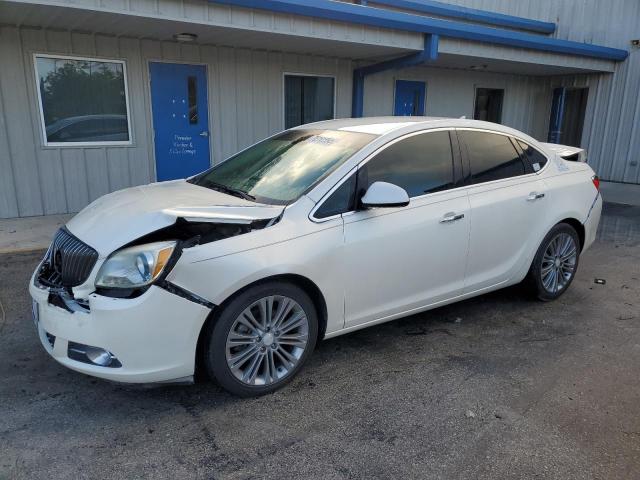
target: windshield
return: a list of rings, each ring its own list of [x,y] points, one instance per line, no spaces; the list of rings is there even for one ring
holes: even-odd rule
[[[306,191],[365,145],[374,139],[374,135],[360,133],[329,130],[296,130],[287,131],[265,140],[239,153],[220,164],[191,179],[191,183],[262,203],[273,204],[287,204],[296,200]]]

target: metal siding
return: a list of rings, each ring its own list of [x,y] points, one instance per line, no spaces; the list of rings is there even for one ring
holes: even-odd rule
[[[505,90],[502,114],[502,123],[525,132],[544,141],[546,137],[546,123],[533,121],[531,111],[538,103],[548,81],[545,77],[531,77],[428,67],[416,67],[399,71],[388,71],[368,76],[365,80],[365,88],[364,115],[368,116],[393,114],[394,94],[395,79],[406,80],[417,80],[426,82],[426,95],[425,114],[431,116],[462,117],[473,118],[473,112],[476,87],[501,88]],[[543,115],[547,112],[538,112]]]
[[[528,132],[539,138],[546,138],[552,85],[581,85],[590,87],[581,147],[587,147],[589,162],[603,180],[640,183],[640,82],[640,49],[630,46],[630,40],[639,38],[640,1],[634,0],[620,0],[613,2],[604,2],[600,0],[539,0],[535,2],[520,2],[500,0],[448,0],[447,3],[549,22],[555,22],[557,26],[556,32],[551,36],[555,38],[602,45],[629,50],[630,54],[626,61],[608,67],[598,60],[592,60],[594,69],[612,70],[613,74],[574,75],[535,80],[541,83],[533,98],[533,110],[529,111],[530,124]],[[471,44],[460,40],[441,39],[441,51],[464,54],[469,52],[469,47],[475,50],[482,49],[487,57],[503,56],[509,54],[506,48],[500,46]],[[462,110],[456,90],[452,86],[441,94],[451,95],[452,106],[441,105],[434,111],[429,109],[430,102],[436,95],[428,87],[426,112],[433,114],[442,111]],[[545,63],[544,53],[523,51],[521,61],[537,60]],[[578,60],[568,55],[563,61],[569,66]],[[380,112],[391,112],[380,104],[379,108],[368,108]],[[379,103],[390,104],[384,95]],[[579,59],[581,64],[585,64],[585,59]],[[375,85],[374,79],[367,81]]]
[[[93,200],[111,191],[155,181],[155,169],[149,86],[148,61],[152,60],[202,63],[207,65],[212,162],[219,162],[240,149],[282,129],[283,125],[283,72],[332,75],[336,77],[336,115],[346,117],[350,113],[352,63],[348,60],[305,55],[211,46],[184,45],[147,39],[119,38],[104,35],[25,28],[1,27],[0,61],[17,67],[0,70],[0,148],[10,154],[0,156],[0,167],[5,174],[0,180],[0,218],[71,212],[77,211]],[[33,57],[33,53],[65,54],[125,60],[131,125],[132,146],[62,147],[43,147]]]
[[[309,18],[248,8],[222,5],[202,0],[61,0],[57,1],[39,0],[37,4],[63,6],[67,5],[75,9],[99,9],[107,12],[136,15],[182,22],[189,21],[216,26],[248,29],[277,33],[343,41],[367,42],[376,45],[414,49],[422,49],[422,34],[415,32],[408,32],[391,29],[380,29],[376,27],[350,24],[344,22]],[[80,17],[82,13],[78,10],[74,13]],[[80,21],[77,28],[83,28]],[[42,19],[45,25],[48,20]]]
[[[29,78],[28,73],[30,68],[24,64],[23,57],[29,53],[23,51],[18,29],[3,26],[0,45],[0,65],[9,65],[14,68],[0,68],[0,84],[3,89],[3,108],[6,120],[5,124],[7,145],[2,145],[2,152],[8,152],[12,165],[15,193],[15,200],[20,216],[40,215],[44,213],[42,193],[42,185],[36,155],[37,148],[34,144],[34,138],[38,138],[30,128],[32,111],[28,106],[35,105],[30,102],[25,75]]]

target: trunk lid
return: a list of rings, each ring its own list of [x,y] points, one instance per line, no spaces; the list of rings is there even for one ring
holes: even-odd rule
[[[586,150],[582,148],[558,144],[548,143],[542,143],[543,146],[548,150],[558,155],[563,159],[569,161],[574,161],[583,163],[587,163],[587,154]]]

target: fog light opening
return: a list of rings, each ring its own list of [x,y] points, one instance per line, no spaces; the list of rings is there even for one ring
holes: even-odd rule
[[[110,352],[102,348],[80,344],[73,342],[69,342],[68,347],[68,357],[73,360],[93,365],[110,368],[118,368],[122,366],[119,360]]]
[[[85,354],[89,360],[98,365],[103,366],[109,366],[112,361],[112,354],[109,352],[103,349],[95,347],[87,347]]]

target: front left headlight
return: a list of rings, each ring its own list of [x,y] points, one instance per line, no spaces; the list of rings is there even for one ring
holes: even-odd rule
[[[173,241],[164,241],[126,248],[115,252],[103,263],[97,275],[95,283],[96,287],[102,288],[129,289],[143,287],[148,285],[158,278],[171,258],[177,242]]]

